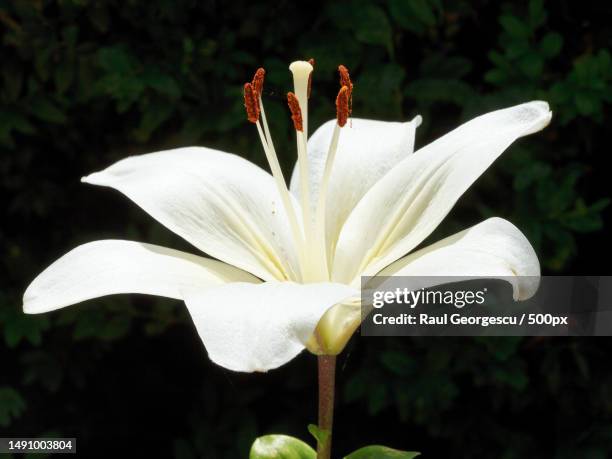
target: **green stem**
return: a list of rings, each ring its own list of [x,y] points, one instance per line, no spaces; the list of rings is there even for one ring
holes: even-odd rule
[[[331,453],[332,434],[334,405],[335,377],[336,356],[322,355],[318,357],[318,382],[319,386],[318,427],[327,433],[323,442],[319,442],[317,446],[317,459],[331,459]]]

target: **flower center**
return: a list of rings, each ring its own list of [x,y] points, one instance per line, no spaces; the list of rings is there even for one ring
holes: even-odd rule
[[[342,65],[338,67],[341,87],[336,98],[336,124],[333,132],[321,182],[316,206],[311,203],[309,165],[307,148],[308,128],[308,100],[311,90],[314,59],[307,61],[295,61],[288,68],[293,73],[294,91],[287,94],[287,100],[296,134],[300,191],[301,222],[299,221],[289,193],[288,187],[282,172],[270,133],[263,106],[262,95],[265,71],[262,67],[257,70],[252,82],[244,84],[244,101],[248,121],[256,125],[258,133],[288,219],[298,256],[300,273],[289,273],[294,278],[303,282],[313,282],[329,280],[334,256],[327,248],[325,221],[327,192],[338,145],[341,128],[345,126],[351,113],[353,85],[346,67]]]

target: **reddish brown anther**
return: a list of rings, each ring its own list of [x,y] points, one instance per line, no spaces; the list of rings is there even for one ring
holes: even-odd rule
[[[252,87],[256,94],[256,97],[261,97],[262,95],[263,88],[265,75],[265,69],[261,68],[258,68],[255,74],[251,83]]]
[[[244,105],[246,110],[247,116],[248,121],[252,123],[257,123],[260,115],[260,112],[258,96],[253,87],[252,83],[245,83],[244,88]]]
[[[345,86],[348,88],[349,94],[349,98],[351,94],[353,89],[353,85],[347,68],[343,65],[339,65],[338,70],[340,77],[340,87]]]
[[[340,127],[343,127],[346,123],[350,114],[350,108],[349,104],[350,92],[349,88],[347,86],[343,86],[338,93],[336,100],[337,122]]]
[[[311,97],[312,83],[312,74],[313,72],[311,72],[309,76],[307,90],[307,97],[309,98]],[[314,58],[310,58],[308,61],[308,63],[310,63],[313,68],[313,71],[314,71],[315,62]]]
[[[350,77],[348,70],[344,65],[339,65],[338,70],[340,78],[340,84],[341,88],[343,87],[347,87],[348,92],[347,96],[348,100],[348,115],[350,116],[352,109],[352,100],[353,84]]]
[[[287,96],[288,105],[291,112],[291,116],[294,126],[295,130],[302,132],[303,130],[303,122],[302,115],[298,99],[297,98],[294,93],[290,92],[286,94]]]

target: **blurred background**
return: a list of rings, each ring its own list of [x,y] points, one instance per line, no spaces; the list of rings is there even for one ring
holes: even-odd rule
[[[316,358],[305,353],[283,368],[264,375],[231,373],[211,363],[181,302],[142,296],[109,297],[42,316],[23,316],[20,299],[27,284],[52,261],[80,243],[103,238],[134,239],[186,250],[193,249],[115,191],[80,184],[80,177],[130,155],[186,145],[205,145],[237,153],[267,168],[255,128],[245,121],[241,89],[260,65],[267,69],[264,100],[283,166],[288,173],[296,156],[284,95],[290,88],[289,61],[316,58],[311,119],[312,128],[333,117],[338,63],[348,65],[355,83],[353,116],[405,121],[420,113],[425,121],[416,134],[418,148],[478,113],[534,99],[549,100],[554,114],[550,127],[513,145],[462,199],[431,239],[453,233],[494,214],[513,221],[535,245],[545,274],[612,275],[609,259],[610,135],[612,92],[612,7],[608,2],[544,1],[381,0],[336,2],[151,0],[0,0],[0,150],[2,274],[0,292],[0,436],[77,436],[79,456],[91,458],[113,457],[242,458],[257,435],[286,432],[311,442],[305,426],[316,420]],[[612,457],[612,340],[606,338],[386,339],[355,337],[339,359],[335,449],[337,456],[372,442],[423,452],[423,458],[603,458]]]

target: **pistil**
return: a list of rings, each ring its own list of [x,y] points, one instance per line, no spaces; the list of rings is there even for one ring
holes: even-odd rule
[[[288,101],[296,131],[296,136],[298,155],[298,163],[300,178],[300,192],[305,238],[306,257],[308,280],[313,281],[326,279],[325,263],[313,249],[315,239],[314,224],[309,184],[310,179],[307,148],[308,126],[308,88],[313,67],[311,63],[304,61],[297,61],[288,66],[293,75],[294,85],[294,93],[288,93]]]

